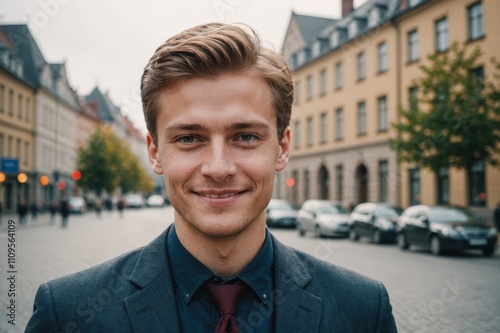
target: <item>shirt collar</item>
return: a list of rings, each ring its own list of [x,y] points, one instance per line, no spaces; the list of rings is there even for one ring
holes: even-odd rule
[[[193,296],[203,283],[215,275],[212,272],[187,251],[180,242],[175,231],[175,224],[170,229],[168,233],[167,249],[172,273],[175,283],[185,302],[189,303]],[[273,257],[273,247],[269,231],[266,228],[266,234],[264,243],[254,259],[243,270],[238,276],[226,280],[233,280],[237,278],[243,281],[252,289],[262,302],[268,301],[271,295],[272,287]]]

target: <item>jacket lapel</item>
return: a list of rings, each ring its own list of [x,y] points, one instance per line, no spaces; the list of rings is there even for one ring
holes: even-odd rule
[[[275,313],[276,333],[284,332],[288,333],[297,332],[319,332],[319,326],[322,314],[323,302],[321,298],[306,291],[304,288],[309,282],[311,277],[307,270],[294,252],[289,248],[282,244],[273,237],[273,244],[275,256],[275,269],[274,273],[275,279]]]
[[[130,281],[141,289],[137,292],[123,300],[124,302],[130,322],[135,333],[143,333],[156,332],[160,333],[179,332],[180,329],[174,295],[173,282],[169,268],[166,243],[168,230],[144,248],[130,277]]]

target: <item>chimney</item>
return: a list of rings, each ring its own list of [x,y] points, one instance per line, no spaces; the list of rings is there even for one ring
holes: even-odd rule
[[[407,8],[408,6],[408,0],[402,0],[400,4],[400,9],[403,10]]]
[[[341,0],[342,2],[342,18],[346,16],[348,14],[353,10],[353,0]]]
[[[89,105],[92,110],[97,113],[98,109],[98,106],[96,102],[90,102]]]

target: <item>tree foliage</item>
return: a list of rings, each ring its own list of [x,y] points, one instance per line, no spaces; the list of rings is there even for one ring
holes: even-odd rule
[[[454,43],[448,52],[428,56],[429,64],[420,67],[424,74],[423,78],[415,82],[419,92],[417,100],[418,106],[399,110],[400,121],[391,125],[396,129],[397,137],[390,142],[392,148],[398,152],[398,158],[400,162],[414,163],[420,167],[427,167],[437,172],[442,167],[469,168],[476,161],[482,160],[494,165],[498,164],[498,154],[500,150],[500,92],[498,84],[500,65],[492,58],[497,73],[491,76],[493,80],[487,80],[475,72],[481,52],[479,47],[468,53],[465,47]]]
[[[130,150],[127,142],[118,138],[110,127],[104,126],[100,126],[91,137],[86,147],[79,150],[79,169],[83,175],[79,182],[82,188],[94,191],[98,194],[104,191],[112,193],[119,187],[123,193],[141,191],[148,192],[152,192],[154,187],[153,181],[143,168],[139,160]]]

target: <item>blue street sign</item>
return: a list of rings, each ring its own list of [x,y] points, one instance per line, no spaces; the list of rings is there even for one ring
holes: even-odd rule
[[[5,173],[11,173],[15,174],[19,173],[19,160],[16,158],[1,158],[0,161],[0,170]]]

